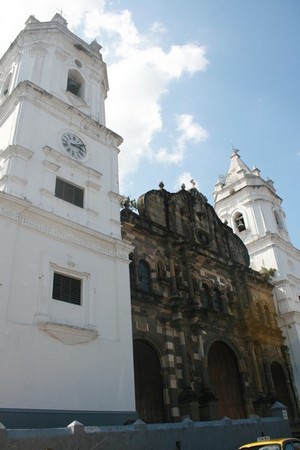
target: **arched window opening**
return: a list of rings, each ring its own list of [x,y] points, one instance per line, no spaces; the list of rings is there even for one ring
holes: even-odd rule
[[[184,282],[184,278],[183,269],[179,264],[175,264],[175,274],[177,289],[183,288],[185,284]]]
[[[272,324],[271,315],[268,307],[266,305],[264,308],[264,313],[265,321],[268,326],[271,326]]]
[[[284,229],[282,220],[280,216],[276,210],[275,209],[274,214],[275,220],[278,228],[280,229]]]
[[[84,81],[81,75],[78,71],[74,70],[69,70],[68,74],[67,87],[67,91],[72,93],[74,95],[79,97],[83,99],[84,97]]]
[[[214,297],[215,309],[219,312],[224,312],[223,298],[222,297],[220,290],[217,288],[215,288],[214,291]]]
[[[150,292],[151,283],[150,280],[150,270],[149,266],[145,261],[141,260],[138,264],[138,272],[139,288],[145,292]]]
[[[256,305],[256,309],[259,322],[262,324],[266,323],[265,322],[265,318],[262,307],[260,303],[257,303]]]
[[[228,304],[231,304],[234,300],[233,294],[232,290],[228,287],[226,288],[226,292]]]
[[[164,265],[162,261],[158,261],[157,264],[157,279],[160,280],[164,280],[165,278],[165,269]]]
[[[209,288],[207,284],[203,284],[202,286],[203,296],[203,304],[204,308],[209,309],[211,308],[212,301],[211,300],[211,296]]]
[[[237,213],[234,220],[236,227],[237,228],[239,232],[246,230],[245,222],[242,214],[241,213]]]
[[[7,76],[3,84],[2,90],[2,94],[4,97],[8,95],[9,93],[10,87],[12,76],[12,72],[10,72]]]

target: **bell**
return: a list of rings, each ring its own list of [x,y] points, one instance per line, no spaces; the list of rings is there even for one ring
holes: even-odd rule
[[[68,91],[74,94],[74,95],[78,95],[79,90],[80,86],[75,80],[69,78],[68,81],[67,87],[67,91]]]
[[[236,220],[237,227],[240,232],[246,229],[244,222],[242,218],[240,218]]]

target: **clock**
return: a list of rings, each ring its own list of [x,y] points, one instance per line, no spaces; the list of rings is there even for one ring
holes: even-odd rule
[[[75,159],[77,160],[82,159],[86,156],[87,152],[86,147],[82,140],[72,132],[65,132],[61,137],[61,142],[65,152],[70,156]]]

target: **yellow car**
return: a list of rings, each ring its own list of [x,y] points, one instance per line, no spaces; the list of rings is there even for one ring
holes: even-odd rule
[[[259,438],[256,442],[251,443],[242,445],[238,450],[245,450],[249,449],[254,450],[300,450],[300,440],[293,438],[289,438],[271,439],[267,437]]]

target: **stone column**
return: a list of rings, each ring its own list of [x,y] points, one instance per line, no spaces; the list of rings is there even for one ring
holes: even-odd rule
[[[177,295],[178,293],[177,288],[177,284],[176,277],[174,260],[171,254],[169,254],[169,264],[170,268],[171,284],[171,295]]]
[[[254,376],[255,388],[257,392],[257,393],[262,394],[263,392],[262,386],[261,379],[258,366],[257,359],[253,342],[249,342],[248,345],[251,359],[252,363]]]
[[[181,417],[190,417],[191,419],[196,421],[199,420],[199,413],[198,400],[196,395],[191,386],[191,381],[188,360],[185,335],[182,324],[182,318],[181,313],[178,313],[175,322],[175,326],[177,330],[179,337],[180,354],[182,361],[183,387],[179,395],[179,400],[181,415]]]

